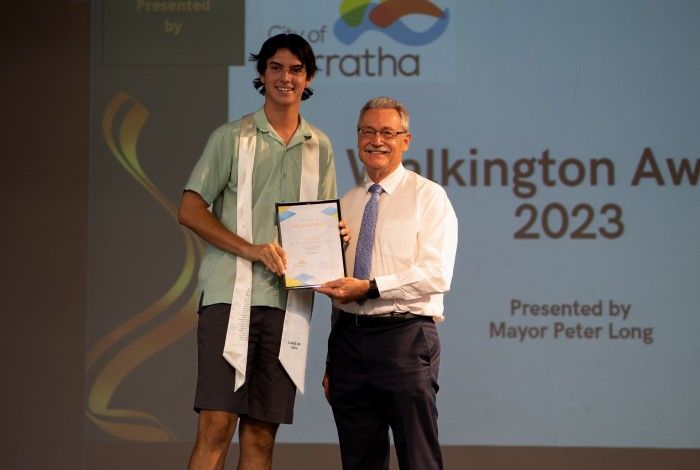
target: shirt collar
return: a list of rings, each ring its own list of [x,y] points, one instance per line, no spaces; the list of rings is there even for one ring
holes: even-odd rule
[[[385,193],[391,194],[395,189],[403,178],[407,170],[406,170],[401,162],[398,167],[391,173],[381,180],[379,183]],[[363,184],[365,191],[368,191],[371,185],[376,184],[366,175]]]
[[[254,113],[254,120],[258,130],[263,133],[267,134],[272,138],[278,141],[283,145],[285,144],[280,141],[279,137],[270,124],[265,114],[263,106]],[[311,128],[307,121],[300,115],[300,123],[287,146],[289,148],[312,138],[312,133]]]

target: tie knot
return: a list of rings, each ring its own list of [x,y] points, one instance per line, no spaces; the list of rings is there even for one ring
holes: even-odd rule
[[[369,191],[370,192],[374,194],[380,194],[383,192],[383,188],[378,184],[372,184],[374,185],[370,186]]]

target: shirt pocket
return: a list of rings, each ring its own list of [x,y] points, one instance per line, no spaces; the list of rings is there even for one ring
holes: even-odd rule
[[[395,262],[398,261],[405,265],[410,265],[415,258],[417,245],[417,224],[413,221],[386,221],[383,226],[379,242],[381,250],[381,256],[389,258]]]

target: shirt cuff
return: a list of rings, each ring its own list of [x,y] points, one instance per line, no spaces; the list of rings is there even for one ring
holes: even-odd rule
[[[397,275],[391,274],[392,275],[387,275],[375,277],[375,281],[381,298],[381,293],[387,291],[400,287],[399,279]]]

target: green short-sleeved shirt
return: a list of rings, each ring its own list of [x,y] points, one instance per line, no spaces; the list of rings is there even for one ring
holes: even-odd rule
[[[312,131],[319,139],[319,180],[318,199],[336,199],[336,178],[332,147],[329,138],[302,118],[300,124],[288,145],[284,144],[270,124],[262,108],[254,113],[256,128],[256,151],[253,171],[252,210],[254,244],[267,243],[276,239],[275,202],[299,201],[302,160],[302,144]],[[196,192],[211,206],[213,214],[230,230],[235,233],[237,225],[236,205],[238,168],[238,146],[240,131],[240,120],[222,125],[212,133],[184,189]],[[236,271],[236,256],[208,244],[199,271],[198,288],[202,296],[202,306],[217,303],[231,303],[232,294]],[[253,263],[252,305],[286,308],[287,293],[281,278],[266,270],[262,263]]]

